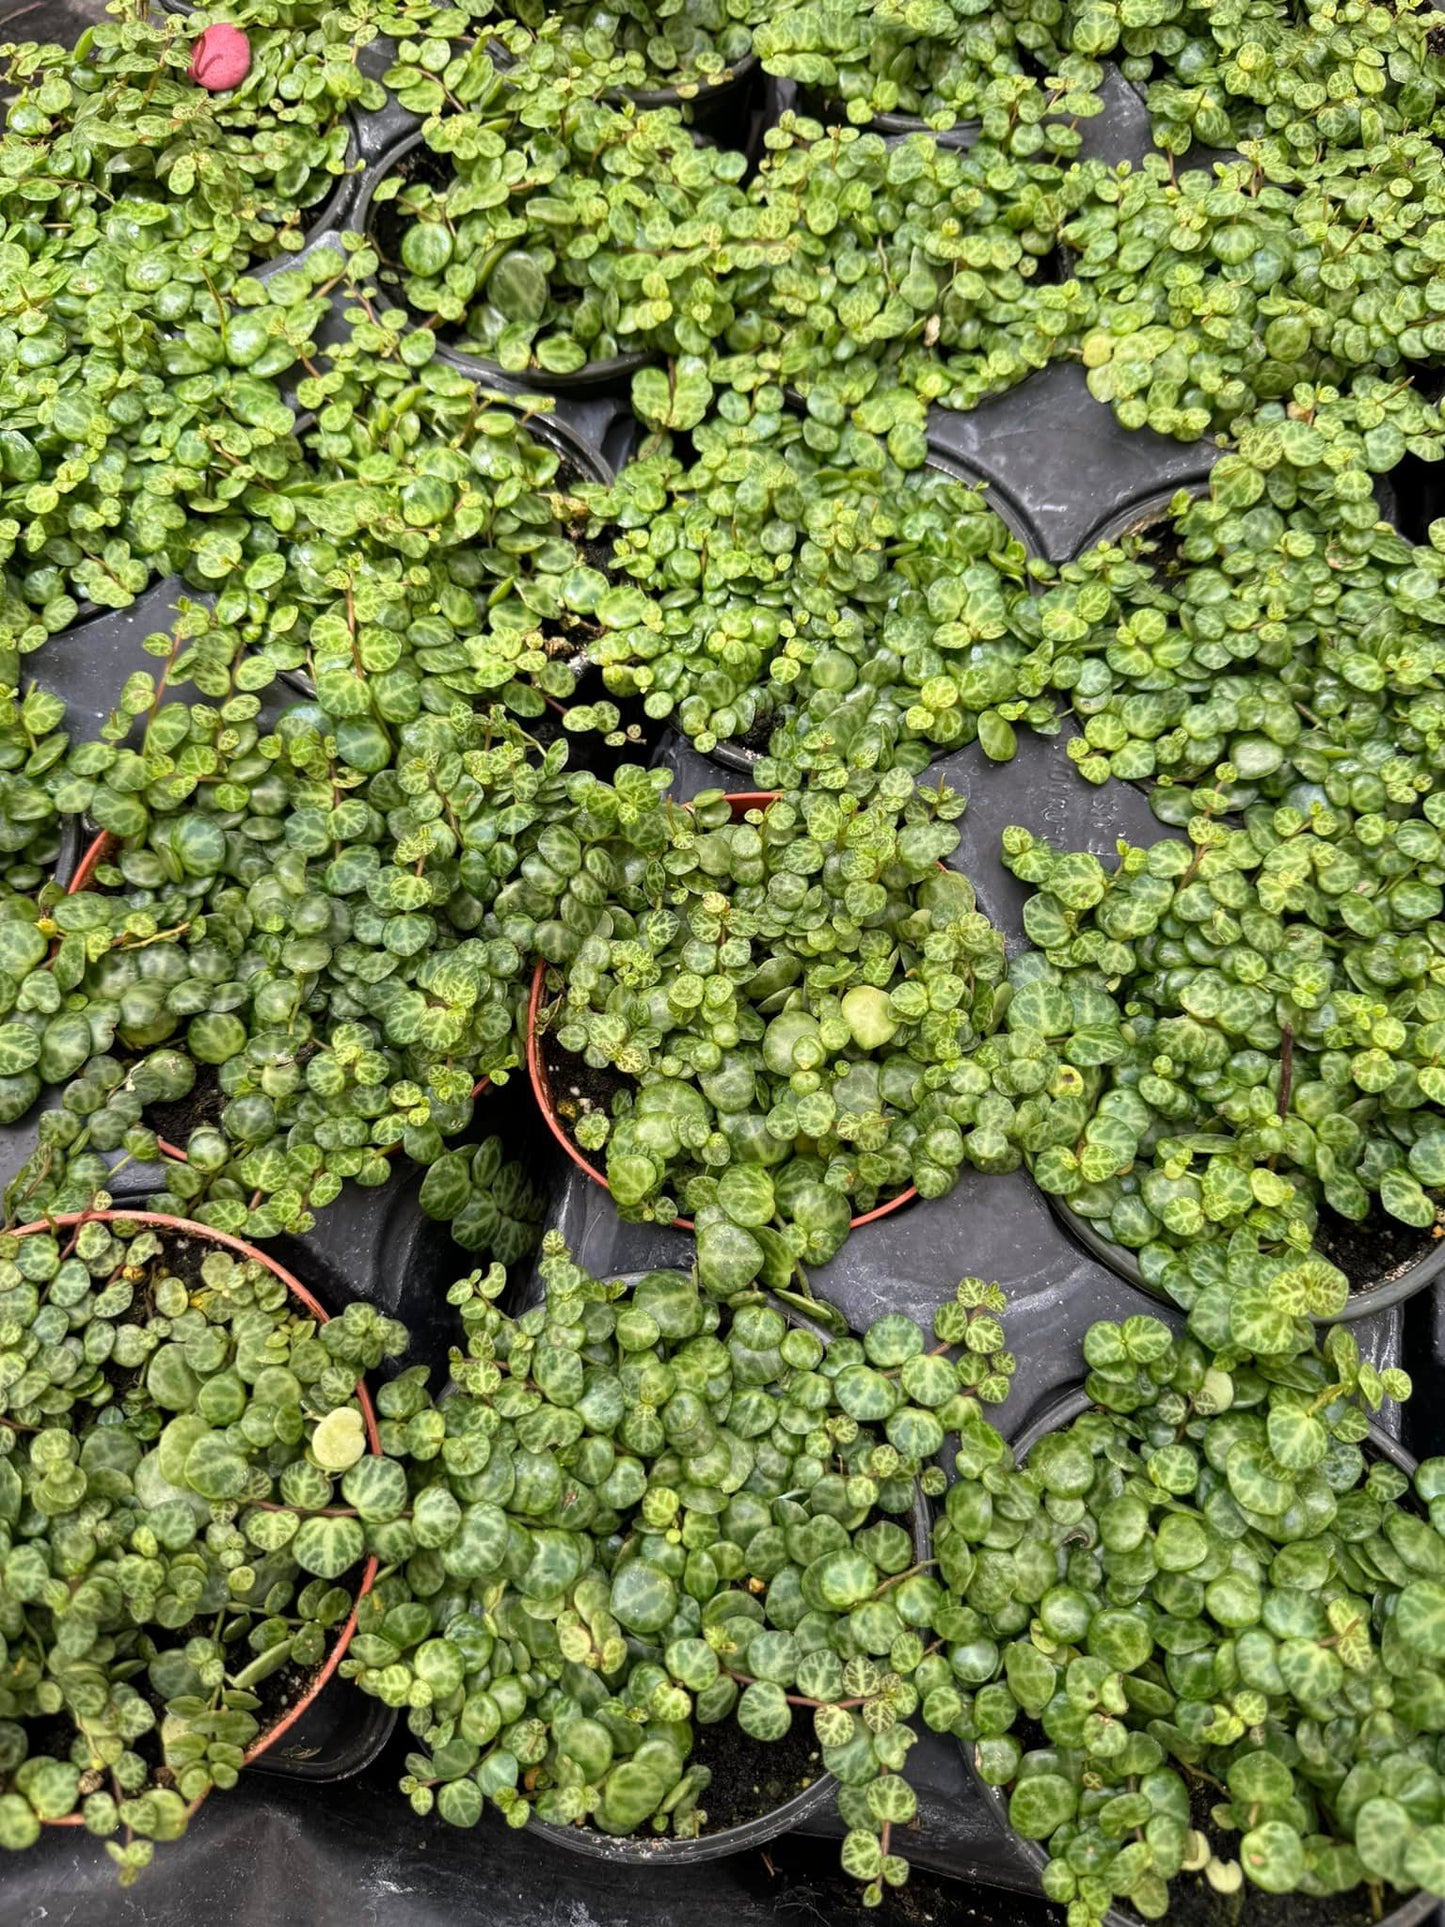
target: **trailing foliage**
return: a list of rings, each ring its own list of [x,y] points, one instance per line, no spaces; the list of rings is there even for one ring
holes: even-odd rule
[[[1238,828],[1196,817],[1187,842],[1163,841],[1146,851],[1122,845],[1113,871],[1085,853],[1059,854],[1021,829],[1004,833],[1007,866],[1040,889],[1024,908],[1025,931],[1038,949],[1013,960],[1008,1025],[1035,1064],[1050,1071],[1055,1101],[1014,1129],[1041,1185],[1139,1256],[1147,1277],[1185,1302],[1224,1264],[1220,1231],[1253,1231],[1282,1255],[1257,1281],[1231,1262],[1228,1279],[1255,1292],[1281,1266],[1305,1294],[1298,1304],[1277,1287],[1285,1308],[1332,1314],[1344,1305],[1345,1277],[1300,1256],[1309,1249],[1320,1205],[1361,1221],[1375,1205],[1417,1229],[1433,1230],[1445,1167],[1440,1111],[1445,1085],[1437,1060],[1445,950],[1440,837],[1430,800],[1423,815],[1367,815],[1255,805]]]
[[[1217,148],[1255,144],[1272,169],[1315,163],[1323,146],[1331,155],[1376,148],[1395,135],[1438,129],[1445,73],[1428,14],[1394,10],[1367,0],[1294,0],[1284,7],[1253,0],[1222,8],[1181,0],[1145,6],[1135,0],[1073,0],[1063,38],[1079,53],[1095,57],[1114,54],[1126,75],[1145,88],[1155,141],[1169,152],[1185,153],[1194,141]]]
[[[530,958],[591,931],[606,899],[592,869],[610,878],[629,850],[629,829],[655,840],[657,783],[642,771],[622,772],[616,789],[585,774],[565,777],[563,745],[544,753],[500,717],[423,715],[390,738],[376,724],[333,722],[316,705],[295,705],[267,732],[256,723],[257,698],[239,695],[221,709],[155,703],[144,677],[129,711],[149,715],[144,750],[90,745],[65,796],[121,840],[84,890],[56,901],[12,899],[0,928],[10,1011],[0,1039],[7,1113],[19,1117],[44,1083],[64,1085],[60,1106],[37,1120],[38,1151],[10,1189],[11,1212],[79,1208],[107,1177],[111,1152],[152,1161],[157,1149],[146,1108],[186,1096],[205,1066],[223,1099],[167,1167],[164,1206],[255,1237],[301,1227],[350,1180],[384,1184],[392,1151],[429,1165],[470,1125],[477,1080],[502,1076],[520,1060],[524,979]],[[471,1243],[481,1195],[495,1174],[478,1165],[464,1186],[439,1179],[431,1198],[451,1197]],[[501,1218],[531,1217],[496,1200]],[[587,839],[557,820],[565,808]]]
[[[247,1750],[281,1710],[263,1685],[286,1669],[314,1674],[354,1600],[365,1550],[363,1527],[334,1509],[335,1485],[368,1451],[356,1380],[406,1343],[403,1329],[360,1302],[327,1324],[306,1316],[274,1273],[182,1234],[120,1223],[85,1223],[66,1239],[44,1230],[0,1244],[0,1324],[5,1346],[0,1384],[0,1623],[8,1657],[0,1694],[0,1847],[29,1847],[44,1824],[74,1815],[105,1842],[125,1884],[150,1863],[155,1844],[180,1837],[195,1806],[212,1788],[233,1786]]]
[[[1082,324],[1079,286],[1056,288],[1052,257],[1071,198],[1063,168],[1038,154],[1026,120],[1010,140],[959,151],[920,133],[896,140],[785,114],[767,137],[767,155],[749,191],[765,233],[788,249],[721,347],[741,350],[722,359],[719,376],[750,389],[761,372],[826,401],[836,410],[875,397],[873,414],[908,401],[888,394],[895,387],[952,407],[969,408],[1068,350]]]
[[[804,0],[780,7],[754,34],[754,44],[768,72],[798,82],[832,119],[840,109],[850,123],[862,123],[884,114],[904,116],[946,131],[958,123],[981,122],[986,137],[1007,126],[1020,101],[1029,99],[1024,118],[1035,124],[1046,109],[1059,111],[1061,125],[1048,127],[1042,138],[1065,153],[1075,150],[1078,138],[1066,117],[1097,112],[1100,71],[1092,62],[1064,56],[1056,38],[1062,10],[1055,5],[1006,0],[994,7],[981,0]],[[1040,63],[1059,78],[1042,87],[1033,75]]]
[[[385,261],[382,280],[398,287],[412,312],[442,330],[451,346],[515,372],[570,375],[587,365],[639,353],[703,354],[767,278],[760,271],[782,249],[745,241],[742,153],[697,143],[677,110],[628,113],[602,103],[582,103],[567,116],[563,138],[549,127],[530,132],[536,103],[497,78],[481,92],[470,117],[439,120],[427,148],[413,148],[376,187],[370,228]]]
[[[157,296],[180,261],[205,261],[215,275],[301,247],[306,217],[356,165],[347,113],[350,107],[380,108],[385,96],[356,66],[354,45],[334,16],[310,31],[251,29],[251,68],[240,86],[216,95],[196,87],[187,74],[195,28],[187,16],[160,11],[153,17],[126,15],[91,26],[74,49],[34,42],[9,49],[4,80],[16,91],[7,104],[3,139],[8,212],[59,212],[71,252],[81,254],[87,224],[150,243],[141,269],[128,262],[117,287]],[[158,318],[177,322],[184,313],[167,313],[163,299]]]
[[[618,696],[639,696],[649,717],[674,719],[704,752],[729,740],[766,741],[779,723],[804,740],[816,733],[845,761],[921,768],[931,754],[965,745],[980,733],[990,754],[1012,754],[1011,716],[1049,728],[1054,706],[1024,701],[1050,605],[1030,595],[1030,576],[1044,574],[988,508],[982,492],[922,464],[928,449],[920,430],[901,422],[886,438],[840,420],[816,398],[805,415],[788,409],[776,388],[761,388],[750,401],[724,396],[714,419],[693,434],[696,459],[686,465],[670,440],[638,455],[609,487],[584,489],[595,526],[613,532],[612,571],[638,585],[629,610],[620,587],[609,604],[610,626],[587,650]]]
[[[406,1373],[379,1393],[384,1449],[411,1464],[359,1463],[344,1485],[372,1547],[390,1569],[366,1600],[344,1673],[406,1715],[417,1744],[402,1785],[416,1811],[471,1827],[489,1802],[512,1824],[586,1825],[605,1834],[697,1837],[708,1825],[707,1729],[728,1720],[761,1749],[750,1769],[776,1802],[826,1771],[838,1777],[845,1869],[864,1882],[868,1905],[908,1877],[897,1835],[917,1806],[904,1774],[915,1712],[945,1731],[964,1708],[930,1630],[946,1596],[918,1544],[919,1506],[944,1483],[931,1461],[951,1429],[982,1430],[979,1399],[1002,1399],[1014,1361],[1003,1351],[999,1288],[968,1279],[934,1317],[934,1348],[910,1319],[886,1315],[859,1338],[824,1339],[761,1301],[723,1310],[685,1274],[663,1271],[603,1284],[574,1264],[557,1232],[546,1235],[541,1271],[546,1298],[513,1320],[494,1309],[501,1273],[464,1278],[447,1294],[466,1325],[466,1352],[452,1352],[452,1386],[434,1403],[419,1372]],[[764,1752],[798,1725],[812,1734],[795,1783],[773,1784]]]
[[[685,811],[670,812],[661,868],[673,885],[663,906],[623,893],[628,925],[569,944],[560,1000],[545,1014],[559,1049],[620,1082],[609,1104],[595,1100],[561,1063],[552,1068],[553,1096],[584,1151],[603,1151],[612,1197],[623,1215],[669,1219],[683,1209],[695,1220],[703,1285],[726,1297],[760,1279],[774,1288],[786,1286],[797,1265],[831,1259],[847,1235],[850,1221],[911,1184],[932,1197],[949,1189],[969,1152],[948,1105],[968,1084],[967,1058],[997,1020],[996,991],[1004,970],[1002,942],[979,910],[967,879],[940,863],[956,843],[960,801],[945,790],[914,792],[909,776],[894,772],[868,798],[792,792],[736,821],[721,792],[702,792]]]
[[[1370,1441],[1369,1418],[1385,1399],[1409,1395],[1404,1372],[1376,1372],[1341,1326],[1316,1350],[1303,1320],[1275,1357],[1252,1358],[1195,1310],[1201,1336],[1179,1339],[1150,1317],[1092,1326],[1084,1343],[1090,1411],[1040,1439],[1019,1470],[996,1438],[992,1455],[965,1444],[935,1541],[943,1577],[959,1589],[977,1692],[971,1708],[975,1768],[986,1783],[1006,1790],[1010,1825],[1048,1851],[1044,1889],[1077,1923],[1101,1922],[1112,1905],[1159,1920],[1202,1895],[1262,1893],[1320,1898],[1366,1888],[1360,1904],[1377,1914],[1408,1890],[1445,1886],[1437,1737],[1441,1722],[1445,1549],[1437,1509],[1443,1463],[1427,1460],[1412,1479]]]
[[[623,7],[600,4],[598,0],[565,0],[555,7],[538,0],[506,0],[500,11],[530,30],[531,39],[503,30],[502,39],[523,65],[545,71],[549,67],[583,79],[588,89],[645,92],[676,87],[685,99],[728,78],[751,53],[755,27],[768,12],[757,0],[628,0]]]

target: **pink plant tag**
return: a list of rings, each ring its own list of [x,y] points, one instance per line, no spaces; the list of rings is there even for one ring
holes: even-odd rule
[[[249,70],[251,56],[249,42],[244,32],[229,23],[217,23],[206,28],[195,42],[188,72],[191,79],[210,92],[228,91],[242,83]]]

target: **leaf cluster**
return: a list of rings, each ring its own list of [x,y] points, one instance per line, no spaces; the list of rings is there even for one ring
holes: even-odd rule
[[[966,1156],[964,1139],[945,1108],[978,1040],[993,1027],[1004,952],[965,878],[940,863],[957,841],[958,800],[945,791],[915,793],[906,773],[892,772],[869,799],[794,791],[736,821],[721,792],[703,792],[684,810],[670,812],[658,866],[662,891],[614,898],[611,930],[568,942],[559,1000],[545,1013],[558,1049],[617,1080],[609,1105],[567,1085],[564,1069],[553,1071],[554,1091],[582,1148],[605,1151],[609,1188],[623,1215],[669,1219],[681,1210],[696,1220],[701,1280],[724,1297],[757,1280],[786,1287],[797,1263],[831,1259],[847,1235],[850,1219],[912,1184],[930,1196],[948,1190]]]
[[[845,1868],[865,1883],[868,1904],[908,1875],[896,1830],[914,1816],[915,1798],[904,1776],[915,1711],[943,1731],[961,1708],[930,1628],[947,1595],[915,1539],[919,1494],[943,1488],[933,1458],[951,1429],[982,1427],[973,1387],[1006,1373],[997,1289],[969,1279],[936,1317],[934,1347],[907,1317],[884,1316],[861,1337],[827,1340],[760,1301],[723,1309],[688,1276],[666,1271],[604,1284],[574,1265],[558,1233],[547,1234],[541,1268],[545,1299],[513,1319],[495,1309],[500,1273],[461,1280],[449,1293],[468,1333],[447,1393],[433,1403],[415,1372],[381,1389],[383,1444],[396,1460],[359,1465],[346,1486],[374,1550],[392,1568],[367,1599],[344,1672],[405,1715],[417,1745],[402,1785],[416,1811],[470,1827],[489,1803],[514,1827],[536,1819],[611,1833],[696,1837],[708,1824],[707,1729],[728,1720],[765,1748],[800,1727],[810,1738],[800,1783],[828,1771],[838,1778]]]
[[[5,1667],[0,1697],[0,1846],[30,1846],[44,1824],[77,1814],[130,1881],[150,1860],[155,1843],[179,1837],[193,1807],[212,1787],[231,1787],[269,1710],[263,1683],[290,1667],[314,1672],[352,1603],[354,1573],[365,1551],[362,1526],[334,1506],[338,1483],[367,1453],[356,1380],[406,1343],[403,1329],[362,1303],[322,1325],[295,1308],[281,1279],[256,1264],[124,1221],[82,1224],[68,1240],[44,1231],[5,1240],[0,1275],[0,1625]]]
[[[1006,1790],[1010,1825],[1048,1850],[1045,1891],[1080,1923],[1097,1922],[1117,1903],[1159,1920],[1193,1888],[1323,1897],[1366,1887],[1376,1908],[1393,1892],[1442,1886],[1439,1761],[1444,1549],[1436,1508],[1441,1465],[1429,1460],[1411,1478],[1370,1443],[1370,1413],[1411,1389],[1403,1372],[1376,1372],[1340,1326],[1316,1349],[1305,1326],[1289,1351],[1257,1358],[1244,1347],[1174,1338],[1158,1320],[1138,1317],[1092,1327],[1083,1343],[1091,1410],[1037,1442],[1021,1468],[962,1456],[935,1539],[941,1568],[974,1626],[963,1655],[977,1687],[970,1709],[974,1764],[986,1783]]]

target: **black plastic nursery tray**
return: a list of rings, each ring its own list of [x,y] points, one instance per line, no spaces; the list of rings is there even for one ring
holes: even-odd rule
[[[759,1922],[1040,1924],[1063,1917],[1041,1901],[1028,1862],[999,1828],[952,1740],[926,1734],[910,1759],[920,1821],[907,1846],[915,1877],[869,1916],[836,1866],[839,1825],[830,1820],[705,1870],[627,1866],[578,1858],[488,1815],[471,1833],[414,1816],[396,1789],[408,1747],[394,1715],[335,1680],[280,1749],[201,1815],[132,1890],[121,1891],[99,1841],[55,1829],[29,1853],[0,1862],[0,1927],[81,1920],[89,1927],[268,1927],[310,1922],[420,1927],[466,1919],[521,1927],[750,1926]],[[812,1272],[813,1285],[858,1327],[885,1311],[905,1311],[925,1323],[966,1273],[1000,1281],[1009,1299],[1007,1335],[1019,1367],[1001,1425],[1014,1436],[1079,1378],[1079,1340],[1093,1320],[1159,1308],[1073,1241],[1025,1173],[1003,1178],[967,1174],[947,1198],[914,1203],[853,1235],[835,1261]],[[1124,432],[1087,393],[1081,369],[1060,364],[967,416],[934,415],[936,449],[988,488],[1033,551],[1059,561],[1207,475],[1215,450]],[[1117,782],[1096,790],[1077,777],[1059,738],[1022,737],[1013,763],[991,766],[974,747],[933,766],[970,800],[956,857],[1012,950],[1021,946],[1023,889],[999,863],[999,832],[1013,823],[1100,853],[1167,835],[1141,791]],[[404,1320],[413,1331],[414,1357],[441,1369],[457,1331],[444,1288],[476,1262],[418,1209],[418,1177],[400,1172],[383,1190],[347,1192],[303,1239],[277,1241],[275,1251],[333,1310],[360,1295]],[[549,1217],[587,1268],[605,1274],[692,1262],[686,1233],[621,1222],[608,1197],[561,1154],[540,1123],[522,1071],[478,1102],[475,1133],[497,1132],[552,1193]],[[32,667],[67,702],[76,735],[94,734],[128,673],[154,666],[143,639],[168,628],[183,584],[161,582],[127,611],[99,615],[46,645]],[[1434,1291],[1359,1321],[1354,1329],[1372,1360],[1403,1365],[1424,1385],[1445,1370],[1445,1311]],[[623,460],[633,432],[624,389],[562,401],[557,414],[605,470]],[[94,1],[41,0],[0,14],[0,38],[74,38],[101,11]],[[1089,131],[1089,151],[1120,160],[1141,154],[1148,132],[1137,97],[1120,82],[1107,89],[1108,111]],[[668,732],[654,754],[675,771],[675,795],[748,783]],[[1406,1408],[1403,1441],[1418,1456],[1445,1450],[1445,1402],[1425,1395]],[[394,107],[359,121],[357,147],[371,168],[416,124]],[[0,1133],[0,1186],[9,1181],[32,1143],[33,1118]],[[759,91],[743,120],[749,140],[780,101]],[[144,1198],[147,1174],[131,1171],[118,1187],[118,1202]],[[365,186],[357,175],[345,200],[354,208]]]

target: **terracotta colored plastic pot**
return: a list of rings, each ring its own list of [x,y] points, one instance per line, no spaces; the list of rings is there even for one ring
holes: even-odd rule
[[[88,887],[96,869],[114,850],[117,840],[112,833],[103,831],[96,834],[86,847],[73,874],[66,884],[66,895],[76,894]]]
[[[14,1232],[15,1237],[80,1227],[88,1222],[129,1222],[161,1231],[174,1232],[223,1247],[263,1266],[283,1283],[292,1297],[319,1323],[329,1322],[329,1314],[302,1282],[267,1253],[237,1237],[190,1220],[142,1210],[108,1209],[69,1213],[23,1225]],[[360,1600],[370,1591],[379,1569],[375,1555],[367,1555],[350,1614],[339,1631],[327,1657],[301,1698],[247,1748],[243,1763],[249,1765],[266,1753],[298,1722],[336,1673],[355,1632]],[[356,1391],[370,1454],[381,1457],[381,1445],[374,1407],[363,1380],[357,1380]],[[82,1816],[73,1814],[41,1824],[57,1826],[83,1826]],[[205,1795],[192,1802],[188,1812],[195,1814]]]
[[[75,894],[88,887],[96,869],[114,850],[117,840],[111,832],[99,832],[86,848],[74,874],[66,886],[66,894]],[[158,1136],[157,1145],[162,1155],[176,1162],[188,1163],[186,1151]],[[485,1076],[474,1085],[471,1094],[473,1101],[490,1088],[490,1076]],[[383,1155],[390,1156],[400,1147],[393,1145],[385,1148]]]
[[[526,1038],[527,1065],[532,1090],[549,1130],[568,1156],[589,1179],[606,1191],[610,1189],[606,1176],[591,1163],[574,1142],[557,1115],[548,1072],[542,1050],[539,1018],[545,986],[546,962],[539,957],[535,965],[528,1008]],[[726,798],[736,822],[750,810],[769,806],[781,794],[778,790],[729,793]],[[853,1230],[897,1211],[918,1194],[912,1184],[892,1198],[849,1221]],[[693,1220],[679,1216],[671,1222],[676,1228],[691,1231],[694,1227]]]

